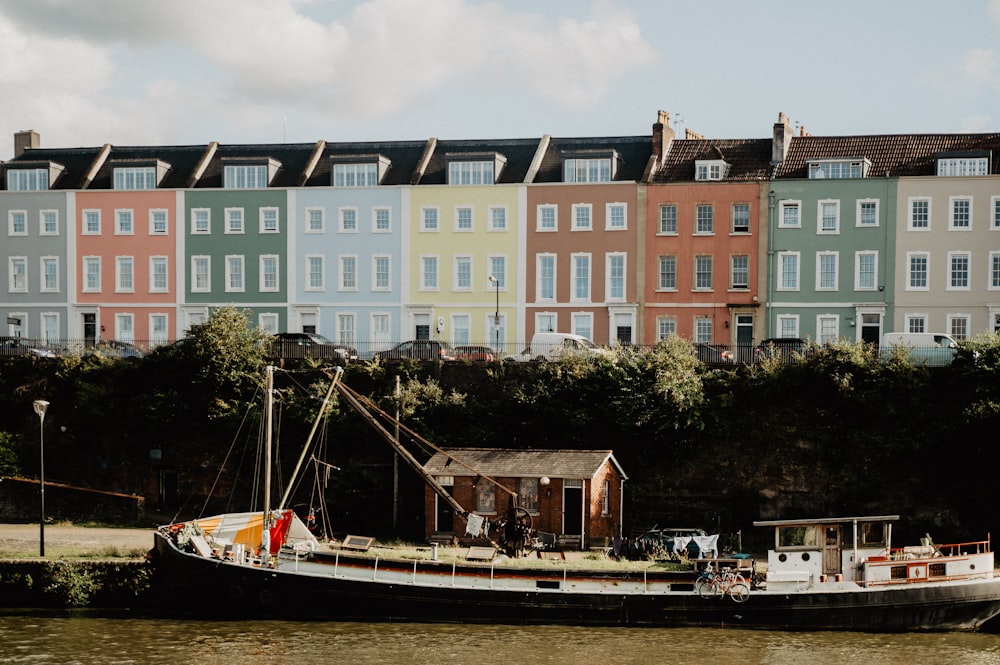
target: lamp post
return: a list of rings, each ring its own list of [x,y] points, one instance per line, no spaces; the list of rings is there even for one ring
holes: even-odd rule
[[[499,324],[500,320],[499,309],[499,281],[492,273],[489,277],[489,281],[495,285],[496,297],[496,306],[494,322],[496,338],[496,349],[497,359],[499,359],[501,354],[500,343],[500,335]]]
[[[49,402],[45,400],[38,399],[33,402],[33,407],[40,420],[40,541],[39,545],[40,549],[40,557],[45,557],[44,540],[45,506],[44,497],[44,421]]]

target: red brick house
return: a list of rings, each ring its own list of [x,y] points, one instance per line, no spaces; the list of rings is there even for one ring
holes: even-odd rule
[[[455,448],[434,455],[423,467],[469,512],[491,519],[502,517],[509,508],[512,496],[517,496],[517,506],[529,512],[534,530],[555,534],[561,545],[580,548],[605,545],[613,538],[621,535],[622,499],[626,475],[610,450],[528,450]],[[465,536],[466,520],[455,513],[429,486],[425,492],[426,537],[452,536]],[[481,476],[493,478],[506,492]]]

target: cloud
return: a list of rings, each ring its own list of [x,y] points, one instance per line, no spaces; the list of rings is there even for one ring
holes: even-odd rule
[[[996,50],[983,48],[967,52],[963,60],[961,69],[963,78],[972,83],[977,84],[997,85],[998,81],[997,61]]]

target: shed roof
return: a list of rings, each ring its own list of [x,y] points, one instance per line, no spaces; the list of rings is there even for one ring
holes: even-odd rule
[[[477,473],[452,460],[452,457],[486,475],[497,478],[504,477],[541,477],[579,479],[592,478],[606,462],[610,462],[624,480],[627,476],[610,450],[551,450],[529,449],[450,448],[435,454],[423,467],[429,474],[468,477],[475,477]]]

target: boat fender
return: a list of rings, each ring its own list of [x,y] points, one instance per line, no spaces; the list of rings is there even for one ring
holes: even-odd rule
[[[229,587],[228,592],[230,598],[236,600],[242,598],[244,594],[243,588],[239,585],[234,584]]]

